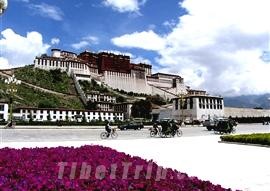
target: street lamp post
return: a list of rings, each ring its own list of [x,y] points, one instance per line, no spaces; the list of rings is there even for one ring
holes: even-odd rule
[[[14,75],[12,75],[12,76],[5,80],[5,82],[7,85],[7,93],[8,93],[10,97],[9,98],[9,111],[10,109],[9,117],[9,121],[12,121],[13,117],[13,100],[15,93],[16,95],[17,89],[17,85],[21,84],[21,81],[16,79]]]

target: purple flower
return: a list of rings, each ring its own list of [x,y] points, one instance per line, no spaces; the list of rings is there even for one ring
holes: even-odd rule
[[[70,147],[19,149],[4,148],[0,150],[0,190],[8,191],[15,190],[25,191],[28,190],[73,190],[80,191],[84,190],[97,191],[105,190],[115,191],[139,190],[160,191],[201,190],[214,191],[232,190],[223,188],[219,185],[214,185],[210,182],[200,180],[196,177],[190,177],[185,174],[172,169],[166,169],[159,166],[153,161],[144,160],[138,157],[133,157],[122,152],[118,152],[110,148],[99,146],[94,146],[83,146],[79,148]]]

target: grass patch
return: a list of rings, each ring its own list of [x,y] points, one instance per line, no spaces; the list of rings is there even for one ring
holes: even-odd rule
[[[61,108],[80,109],[84,109],[84,107],[79,97],[73,96],[75,97],[69,96],[59,96],[54,94],[46,93],[34,89],[26,85],[22,84],[17,87],[17,92],[13,102],[15,107],[23,106],[34,107],[40,107],[45,108],[43,107],[57,108]],[[4,79],[0,80],[0,99],[6,99],[10,96],[6,93],[6,86],[3,80]]]
[[[92,79],[91,82],[79,80],[79,82],[82,88],[85,93],[91,93],[93,91],[98,91],[100,93],[104,93],[113,94],[108,90],[109,89],[101,84],[100,86],[95,80]]]
[[[246,143],[255,144],[266,145],[270,146],[270,133],[256,133],[258,134],[253,134],[237,135],[221,136],[221,140],[227,142],[233,142]]]
[[[34,68],[31,64],[30,66],[26,66],[15,70],[15,74],[16,78],[40,87],[51,90],[61,93],[69,94],[73,94],[76,95],[76,92],[75,87],[73,81],[65,72],[61,72],[60,70],[52,70],[48,71],[36,68]]]

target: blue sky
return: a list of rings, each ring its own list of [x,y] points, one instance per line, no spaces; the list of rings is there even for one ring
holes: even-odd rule
[[[230,95],[253,94],[270,92],[270,87],[268,83],[270,79],[269,51],[270,47],[270,25],[267,18],[270,18],[270,4],[269,0],[182,0],[61,0],[9,0],[8,8],[1,17],[2,23],[0,41],[1,48],[0,63],[0,68],[14,67],[32,63],[35,56],[45,52],[49,53],[51,48],[58,48],[78,53],[86,49],[97,52],[103,50],[129,54],[134,62],[144,62],[152,64],[155,72],[159,71],[177,74],[185,78],[186,83],[195,89],[204,89],[214,94]]]
[[[106,5],[104,0],[70,0],[66,1],[60,0],[9,0],[9,6],[3,18],[3,29],[10,28],[15,32],[24,36],[30,31],[36,31],[42,34],[43,42],[50,44],[51,39],[55,38],[59,39],[59,43],[50,47],[55,47],[76,52],[77,53],[86,49],[93,51],[108,50],[112,50],[131,53],[149,60],[155,64],[154,59],[158,55],[154,52],[149,52],[139,49],[129,49],[122,47],[118,47],[111,42],[112,38],[136,31],[142,31],[146,29],[152,29],[162,35],[167,33],[171,28],[163,23],[177,20],[179,15],[183,14],[184,10],[180,8],[178,0],[170,0],[169,2],[161,1],[157,2],[152,0],[144,1],[139,1],[138,10],[129,10],[121,12],[120,9],[111,5]],[[84,41],[87,43],[78,44]]]

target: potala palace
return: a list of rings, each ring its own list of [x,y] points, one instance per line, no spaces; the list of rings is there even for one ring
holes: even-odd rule
[[[33,121],[62,121],[62,120],[75,121],[84,116],[87,122],[94,120],[107,120],[112,121],[129,119],[131,115],[132,102],[117,102],[115,95],[95,91],[85,92],[80,82],[95,80],[97,84],[101,84],[108,88],[113,89],[123,90],[127,92],[141,93],[155,95],[159,95],[167,100],[172,100],[171,104],[155,107],[153,107],[152,114],[153,120],[165,118],[170,118],[180,120],[198,120],[202,121],[209,118],[220,117],[270,117],[270,110],[260,110],[245,108],[232,108],[224,107],[224,102],[222,97],[209,95],[206,91],[192,89],[184,83],[184,79],[178,75],[159,73],[152,74],[152,66],[144,63],[131,63],[130,57],[125,55],[117,55],[112,53],[104,52],[95,53],[89,51],[85,51],[79,54],[67,51],[63,51],[58,49],[52,49],[50,56],[46,55],[37,56],[34,60],[34,67],[45,70],[52,70],[59,69],[63,72],[65,72],[72,78],[78,93],[85,106],[89,101],[96,104],[96,108],[89,110],[79,110],[68,108],[44,108],[22,107],[14,109],[14,116],[27,120],[33,119]],[[0,120],[8,120],[9,105],[7,101],[0,100]]]
[[[184,79],[178,75],[159,73],[152,74],[152,65],[141,63],[131,63],[130,57],[125,55],[117,55],[113,53],[103,52],[96,53],[88,51],[85,51],[79,54],[58,49],[51,49],[51,56],[45,55],[39,56],[35,58],[34,63],[35,67],[46,70],[61,69],[77,80],[89,80],[93,79],[110,87],[116,89],[123,90],[127,92],[142,93],[154,95],[158,94],[166,99],[173,99],[173,106],[170,115],[171,118],[179,119],[184,116],[191,119],[204,119],[216,116],[224,116],[224,107],[223,98],[218,96],[211,96],[206,93],[206,91],[192,89],[184,83]]]

